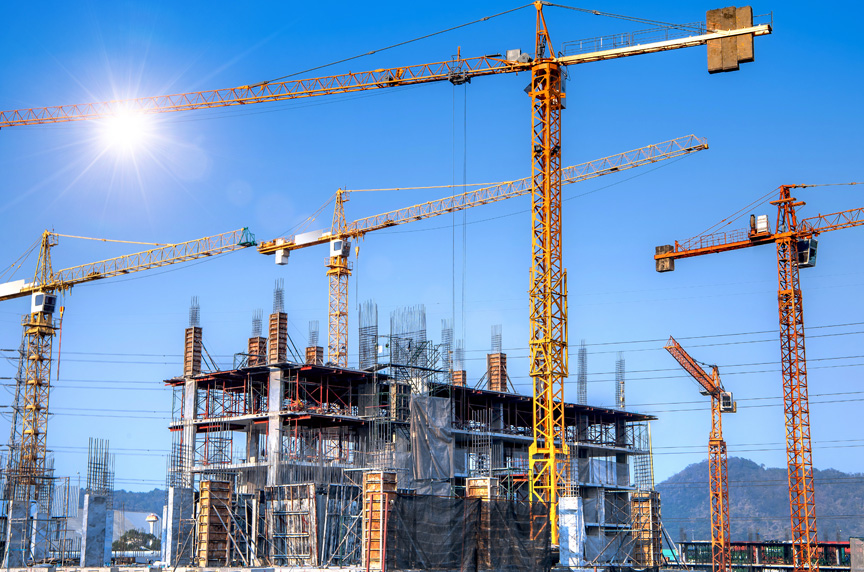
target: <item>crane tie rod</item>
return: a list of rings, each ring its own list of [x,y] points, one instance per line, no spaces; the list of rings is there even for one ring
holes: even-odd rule
[[[51,232],[51,235],[59,237],[69,238],[90,240],[104,242],[109,242],[131,244],[136,244],[152,246],[170,246],[173,244],[167,243],[156,243],[136,241],[132,241],[113,239],[87,237],[63,234]]]
[[[864,182],[850,182],[846,183],[837,183],[815,184],[807,184],[795,185],[796,187],[801,188],[817,187],[830,186],[848,186],[864,184]]]
[[[685,24],[678,24],[660,21],[641,18],[611,13],[590,9],[581,8],[547,2],[543,2],[544,5],[572,10],[585,13],[630,21],[638,23],[648,24],[700,32],[703,32],[699,27]]]
[[[289,78],[321,69],[350,61],[422,40],[485,21],[532,6],[533,2],[521,6],[478,19],[473,21],[458,25],[384,47],[376,49],[360,54],[331,62],[286,75],[267,80],[248,86],[253,88],[262,86],[272,82],[280,81]]]

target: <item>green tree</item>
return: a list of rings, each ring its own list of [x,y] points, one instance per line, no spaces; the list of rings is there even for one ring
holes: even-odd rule
[[[135,529],[132,529],[127,531],[117,540],[112,543],[112,550],[117,551],[154,550],[161,550],[161,540],[154,535]]]

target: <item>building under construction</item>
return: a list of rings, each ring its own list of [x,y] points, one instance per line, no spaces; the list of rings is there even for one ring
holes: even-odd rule
[[[167,566],[359,566],[369,569],[547,569],[552,565],[548,506],[529,501],[529,447],[532,442],[532,397],[511,392],[500,327],[493,327],[486,372],[478,381],[467,380],[462,349],[445,320],[439,344],[428,338],[424,307],[399,309],[390,316],[390,333],[378,335],[377,306],[369,301],[360,308],[359,367],[346,369],[324,361],[324,349],[317,345],[317,324],[310,325],[309,343],[302,356],[287,335],[287,316],[282,310],[282,290],[277,286],[273,312],[265,324],[260,313],[253,320],[252,335],[229,371],[205,371],[207,358],[196,304],[185,333],[184,375],[165,381],[174,390],[173,443],[168,472],[168,501],[163,514],[163,560]],[[565,404],[565,425],[571,460],[563,468],[567,484],[560,502],[561,563],[576,567],[651,566],[660,563],[659,499],[653,489],[646,427],[651,417],[617,409]]]

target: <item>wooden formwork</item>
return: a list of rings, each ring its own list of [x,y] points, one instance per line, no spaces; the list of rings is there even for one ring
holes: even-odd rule
[[[491,508],[489,501],[498,499],[500,495],[499,479],[491,477],[471,477],[466,479],[466,498],[481,498],[480,516],[480,528],[477,535],[477,550],[478,564],[490,570],[493,560],[491,552],[492,545]]]
[[[251,367],[263,365],[266,365],[267,355],[267,338],[258,336],[249,338],[248,343],[248,366]]]
[[[662,545],[660,511],[660,496],[658,491],[635,491],[631,497],[631,515],[634,538],[633,560],[639,567],[658,567],[661,563],[661,551]]]
[[[471,477],[466,479],[466,497],[473,498],[480,498],[484,500],[495,499],[499,498],[500,492],[499,479],[488,477]]]
[[[202,349],[202,329],[199,327],[190,327],[185,330],[184,353],[184,376],[189,377],[201,374]]]
[[[390,501],[395,495],[397,484],[396,472],[387,471],[370,471],[363,474],[363,516],[362,520],[363,544],[363,563],[366,570],[386,570],[386,549],[387,523],[390,510]]]
[[[452,385],[463,387],[466,385],[467,373],[465,370],[452,371]]]
[[[287,314],[283,312],[278,312],[270,315],[269,319],[268,340],[268,363],[272,364],[277,363],[284,363],[287,359]]]
[[[323,347],[317,346],[311,346],[305,348],[305,363],[310,364],[319,365],[323,365],[324,361],[323,356]]]
[[[487,367],[488,389],[492,391],[508,392],[507,375],[507,356],[503,353],[495,353],[493,354],[487,354]]]
[[[229,558],[229,540],[231,517],[231,505],[232,487],[230,482],[220,481],[203,481],[200,488],[199,505],[197,524],[197,541],[196,558],[198,567],[217,566],[227,566]]]

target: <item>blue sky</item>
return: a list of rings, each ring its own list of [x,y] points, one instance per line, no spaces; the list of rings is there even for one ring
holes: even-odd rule
[[[566,188],[564,208],[564,256],[570,283],[571,399],[575,399],[576,348],[583,337],[589,346],[589,403],[611,406],[616,354],[626,358],[628,405],[661,418],[652,425],[658,481],[706,456],[709,404],[661,346],[671,333],[700,361],[719,364],[724,383],[739,399],[739,412],[724,423],[730,452],[775,467],[784,463],[774,249],[765,247],[679,262],[677,272],[660,275],[653,271],[653,247],[698,234],[780,184],[861,181],[862,46],[836,27],[863,16],[857,3],[834,3],[817,11],[802,2],[754,6],[757,15],[774,8],[774,35],[756,39],[756,61],[731,74],[708,75],[704,47],[572,67],[563,122],[563,163],[570,165],[692,133],[709,138],[709,151]],[[149,146],[130,157],[105,146],[99,124],[88,122],[0,130],[0,235],[3,265],[11,264],[48,228],[67,234],[152,242],[180,242],[249,225],[260,241],[283,235],[316,211],[340,187],[363,189],[501,181],[530,175],[530,101],[523,91],[527,74],[480,78],[468,85],[433,84],[353,95],[154,117]],[[0,108],[5,110],[230,87],[288,75],[514,8],[519,4],[442,2],[424,4],[202,3],[47,3],[37,10],[21,2],[5,7],[8,21],[38,23],[9,27],[1,37]],[[295,253],[285,268],[250,249],[224,257],[82,286],[67,295],[59,381],[52,391],[49,442],[63,476],[84,472],[88,436],[109,438],[117,457],[117,487],[143,490],[163,485],[172,396],[160,381],[181,373],[182,340],[191,295],[199,296],[205,345],[224,368],[245,345],[255,308],[270,312],[274,279],[284,277],[292,337],[304,345],[309,319],[326,323],[325,247]],[[352,363],[356,363],[356,303],[375,298],[383,326],[393,308],[425,303],[430,333],[437,340],[441,318],[452,318],[465,342],[469,380],[481,377],[493,324],[502,324],[511,377],[521,392],[530,393],[527,364],[530,222],[527,197],[367,235],[350,285]],[[861,408],[864,320],[860,291],[864,274],[857,262],[864,228],[823,235],[817,268],[802,272],[809,364],[814,465],[861,473],[864,429],[851,421]],[[534,10],[527,8],[488,21],[322,70],[317,75],[437,61],[519,48],[533,51]],[[647,26],[547,7],[553,45]],[[621,2],[586,7],[666,22],[697,22],[714,4],[703,2]],[[351,219],[446,195],[438,190],[353,194],[346,210]],[[804,215],[862,206],[860,187],[823,187],[800,191]],[[53,252],[56,269],[129,252],[137,248],[63,239]],[[23,299],[0,306],[0,349],[17,348],[27,304]],[[0,360],[0,377],[14,376],[14,364]],[[329,206],[311,229],[330,226]],[[6,378],[0,404],[9,404],[12,390]],[[36,263],[32,257],[17,277],[28,277]],[[764,205],[754,211],[774,218],[774,208]]]

